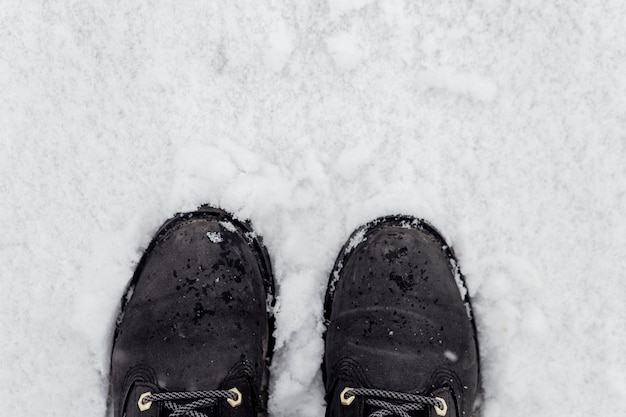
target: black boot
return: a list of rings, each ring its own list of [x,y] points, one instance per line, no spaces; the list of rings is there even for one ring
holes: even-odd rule
[[[220,210],[204,207],[196,212],[178,215],[163,225],[144,254],[125,295],[115,331],[111,364],[111,394],[115,417],[212,416],[253,417],[265,413],[267,396],[267,372],[271,350],[272,322],[267,312],[273,300],[273,281],[269,259],[261,241],[247,223],[240,222]]]
[[[325,304],[325,317],[327,321],[326,345],[323,369],[327,398],[327,416],[338,417],[359,416],[469,416],[472,412],[478,389],[478,349],[469,300],[464,283],[451,249],[436,230],[427,224],[411,217],[392,216],[378,219],[358,229],[342,249],[330,278]]]

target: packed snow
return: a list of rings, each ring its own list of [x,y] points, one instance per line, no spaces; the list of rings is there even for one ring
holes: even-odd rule
[[[175,213],[209,202],[251,222],[269,250],[277,285],[275,350],[272,368],[270,412],[273,417],[320,417],[326,410],[320,368],[323,349],[322,301],[331,269],[341,247],[357,227],[378,216],[399,213],[425,218],[439,229],[454,248],[467,281],[479,332],[483,387],[481,417],[585,416],[603,413],[626,416],[626,216],[626,4],[622,0],[558,1],[496,0],[325,0],[302,2],[59,1],[2,3],[0,10],[0,318],[0,400],[4,416],[105,416],[112,328],[124,289],[155,230]]]
[[[220,232],[212,232],[210,231],[206,233],[206,235],[212,243],[219,243],[223,242],[223,239]]]

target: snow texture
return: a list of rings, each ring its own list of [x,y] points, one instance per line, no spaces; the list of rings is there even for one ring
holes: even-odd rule
[[[43,2],[7,2],[0,6],[0,249],[0,400],[4,416],[96,416],[105,414],[111,335],[121,296],[144,249],[159,226],[174,213],[210,203],[251,221],[268,246],[277,282],[277,324],[270,404],[271,416],[321,417],[325,408],[320,368],[323,349],[322,299],[335,256],[355,228],[378,216],[399,213],[419,216],[436,226],[454,248],[472,296],[480,339],[484,396],[480,412],[483,417],[544,415],[593,416],[609,403],[610,415],[626,415],[626,279],[626,3],[621,0],[566,1],[478,0],[371,0],[294,2],[60,1]]]
[[[212,243],[219,243],[223,242],[223,238],[222,238],[221,234],[222,233],[209,231],[209,232],[206,233],[206,235]]]

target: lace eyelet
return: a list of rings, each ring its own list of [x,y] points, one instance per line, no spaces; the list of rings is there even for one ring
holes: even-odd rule
[[[351,404],[354,400],[357,397],[353,395],[350,397],[345,397],[348,392],[353,390],[353,388],[347,387],[342,390],[342,391],[340,395],[340,400],[342,405],[346,406]]]
[[[439,401],[443,404],[441,408],[436,406],[434,406],[435,411],[438,416],[444,416],[447,414],[447,410],[448,410],[447,404],[443,398],[439,397],[435,397],[435,399]]]
[[[141,394],[138,401],[138,407],[141,412],[148,410],[151,406],[153,402],[149,401],[144,402],[144,399],[149,396],[152,395],[151,392],[146,392],[142,394]]]
[[[227,398],[227,401],[230,406],[234,408],[239,406],[242,402],[242,395],[240,391],[235,387],[232,388],[227,391],[235,393],[237,397],[238,398],[234,399]]]

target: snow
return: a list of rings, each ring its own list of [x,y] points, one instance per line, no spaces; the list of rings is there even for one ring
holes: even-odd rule
[[[449,350],[444,351],[444,355],[446,358],[452,362],[456,362],[458,359],[458,355],[455,353]]]
[[[143,250],[159,226],[174,213],[209,203],[251,220],[269,249],[277,284],[277,326],[269,408],[272,416],[323,416],[324,402],[320,366],[323,349],[322,299],[335,257],[354,229],[377,216],[402,213],[423,217],[440,230],[455,250],[471,296],[480,339],[484,396],[480,409],[482,417],[542,415],[577,416],[596,414],[600,403],[610,401],[612,415],[626,415],[626,285],[624,279],[626,244],[626,4],[619,0],[563,1],[446,0],[434,2],[351,0],[282,5],[277,2],[91,2],[67,1],[4,3],[0,13],[0,232],[0,335],[0,399],[5,415],[104,416],[111,336],[119,302]]]
[[[356,68],[367,56],[367,51],[360,45],[356,36],[350,33],[341,32],[327,38],[327,48],[334,61],[335,65],[340,69],[345,70],[350,70]]]
[[[235,227],[230,221],[221,221],[219,222],[222,227],[228,231],[232,232],[236,232],[237,229]]]
[[[366,228],[361,228],[352,236],[351,236],[348,242],[348,245],[346,249],[346,253],[349,253],[358,246],[358,245],[367,240],[365,236]]]
[[[217,232],[210,231],[206,233],[206,235],[212,243],[219,243],[223,242],[223,237],[222,239],[221,233]]]

